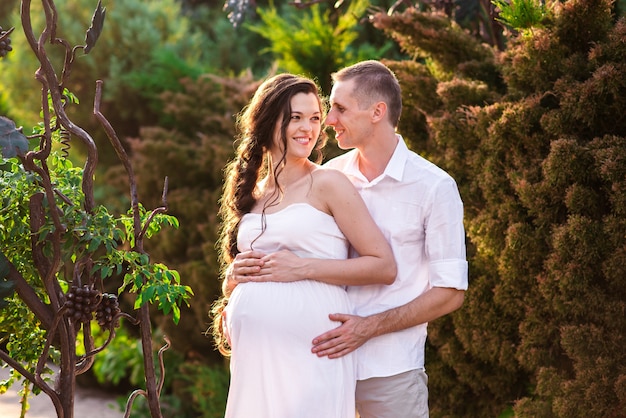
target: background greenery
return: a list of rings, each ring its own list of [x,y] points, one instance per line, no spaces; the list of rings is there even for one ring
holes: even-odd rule
[[[463,308],[430,324],[427,354],[432,417],[530,416],[535,417],[626,417],[626,292],[624,284],[626,258],[626,26],[624,1],[578,0],[540,2],[517,0],[533,7],[528,14],[510,8],[494,23],[494,7],[487,1],[419,2],[390,14],[373,12],[390,8],[393,3],[375,2],[367,12],[359,0],[332,7],[335,2],[302,9],[288,5],[261,2],[234,28],[219,2],[191,1],[105,0],[107,18],[101,40],[89,56],[82,58],[68,86],[85,104],[74,115],[76,122],[97,132],[90,110],[95,78],[105,79],[105,109],[133,157],[141,198],[148,206],[158,204],[165,175],[170,177],[170,214],[180,219],[180,228],[149,244],[151,257],[180,271],[182,282],[193,287],[195,295],[177,327],[157,319],[158,332],[169,334],[175,350],[167,353],[170,378],[165,389],[171,417],[216,417],[222,414],[228,379],[226,363],[213,349],[210,339],[203,334],[209,324],[208,309],[220,289],[214,243],[218,226],[216,215],[224,165],[233,153],[234,115],[243,107],[262,78],[275,71],[291,71],[315,76],[327,93],[330,72],[362,58],[384,59],[401,81],[405,106],[399,130],[415,150],[445,168],[458,182],[465,205],[471,282]],[[31,75],[37,67],[17,28],[13,37],[14,51],[0,63],[0,112],[26,127],[38,122],[38,89]],[[99,199],[110,207],[126,208],[127,186],[102,136]],[[109,356],[100,357],[93,379],[110,388],[114,371],[123,375],[116,385],[135,384],[131,368],[125,371],[118,360],[134,352],[132,329]],[[57,1],[66,37],[80,43],[95,4],[91,0]],[[15,13],[18,1],[0,3],[0,26],[18,26]]]

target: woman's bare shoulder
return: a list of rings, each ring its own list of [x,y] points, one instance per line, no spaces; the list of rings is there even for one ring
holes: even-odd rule
[[[312,176],[320,181],[324,182],[329,181],[327,182],[332,182],[348,180],[345,174],[341,172],[341,171],[337,169],[324,166],[318,166],[312,171]]]
[[[339,195],[350,192],[355,188],[346,175],[339,170],[332,168],[320,166],[312,172],[313,180],[313,189],[321,195],[322,199],[335,198]]]

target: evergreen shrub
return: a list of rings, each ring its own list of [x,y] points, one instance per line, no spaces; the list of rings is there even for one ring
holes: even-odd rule
[[[626,115],[625,17],[615,16],[613,2],[600,0],[577,0],[555,3],[550,16],[538,26],[510,33],[507,47],[502,53],[477,50],[466,36],[456,30],[436,15],[409,10],[400,15],[376,16],[376,22],[410,54],[421,57],[421,64],[394,63],[407,101],[426,115],[427,127],[401,122],[400,130],[411,143],[412,148],[433,160],[456,177],[465,205],[471,283],[462,309],[430,324],[426,363],[429,374],[431,413],[433,417],[468,416],[579,417],[623,417],[626,410],[626,355],[623,349],[626,336],[626,273],[626,221],[624,205],[626,198]],[[469,61],[478,61],[493,69],[494,78],[482,78],[464,71]],[[436,88],[428,87],[402,68],[423,66],[435,81]],[[415,101],[419,88],[437,97],[426,103]]]

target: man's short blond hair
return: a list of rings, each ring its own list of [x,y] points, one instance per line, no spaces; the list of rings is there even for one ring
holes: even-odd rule
[[[386,66],[380,62],[375,60],[367,60],[342,69],[332,74],[332,78],[334,82],[342,82],[351,80],[355,80],[355,88],[352,94],[357,100],[361,108],[367,107],[378,101],[384,101],[387,105],[387,111],[388,117],[393,126],[397,127],[399,122],[402,110],[402,98],[400,85],[394,73]]]

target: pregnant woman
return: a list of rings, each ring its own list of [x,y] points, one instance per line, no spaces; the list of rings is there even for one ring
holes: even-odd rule
[[[351,182],[339,171],[322,167],[308,159],[314,150],[318,153],[325,144],[325,135],[322,129],[324,110],[315,83],[309,79],[289,74],[281,74],[264,81],[238,119],[239,143],[235,158],[226,168],[226,179],[220,212],[222,227],[219,243],[222,266],[225,270],[240,251],[256,250],[269,254],[266,263],[272,263],[272,256],[286,250],[306,260],[293,273],[295,282],[249,282],[239,284],[233,291],[216,302],[213,311],[214,321],[213,332],[218,348],[226,355],[230,355],[231,380],[226,411],[226,418],[354,418],[355,363],[352,354],[336,359],[321,358],[311,353],[311,340],[336,325],[327,318],[330,313],[351,311],[344,287],[333,283],[369,284],[394,282],[396,269],[391,250]],[[360,256],[347,259],[350,245]],[[319,280],[308,272],[307,265],[319,276]]]

